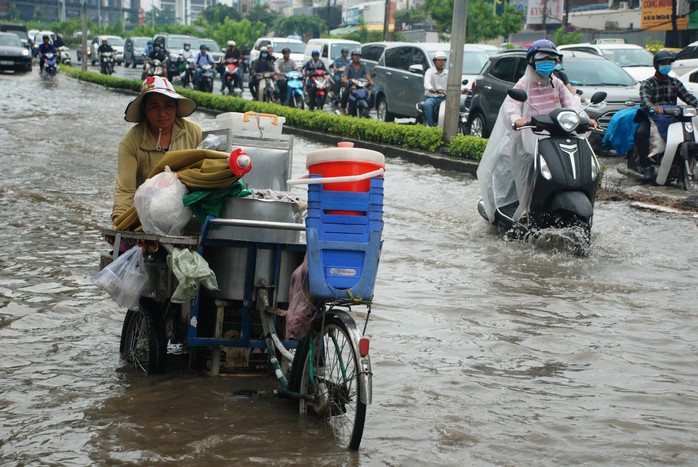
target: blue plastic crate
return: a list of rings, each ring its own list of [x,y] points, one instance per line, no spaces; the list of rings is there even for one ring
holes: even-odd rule
[[[381,237],[383,225],[382,215],[383,201],[383,178],[373,178],[371,182],[369,193],[345,192],[324,190],[322,184],[309,185],[309,202],[306,226],[310,289],[310,294],[313,298],[327,300],[359,299],[368,301],[372,299],[382,242]]]

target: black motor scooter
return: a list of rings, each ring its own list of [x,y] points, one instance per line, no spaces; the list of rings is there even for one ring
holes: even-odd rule
[[[570,108],[559,108],[545,115],[533,116],[528,124],[520,129],[531,129],[534,133],[545,135],[536,141],[533,169],[534,186],[527,215],[516,221],[513,216],[519,206],[519,201],[496,208],[494,223],[511,237],[524,238],[543,229],[575,229],[579,231],[573,240],[575,253],[586,254],[591,241],[591,231],[595,199],[599,181],[600,167],[596,157],[588,141],[582,134],[590,130],[589,119]],[[519,89],[510,89],[507,95],[520,102],[527,102],[527,93]],[[592,97],[589,105],[603,106],[606,92],[597,92]],[[488,219],[484,203],[481,199],[477,209],[484,218]]]

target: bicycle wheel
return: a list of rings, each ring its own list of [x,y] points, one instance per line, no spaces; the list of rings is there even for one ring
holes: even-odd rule
[[[300,357],[298,391],[309,398],[300,400],[299,404],[300,412],[319,417],[337,442],[351,450],[358,450],[361,442],[366,414],[366,404],[361,401],[360,395],[361,387],[359,383],[358,343],[354,342],[345,324],[336,317],[327,317],[323,328],[319,331],[315,330],[302,348],[297,351],[296,358]]]
[[[164,326],[158,310],[148,309],[141,304],[139,310],[129,310],[130,315],[123,339],[123,347],[122,354],[125,360],[130,363],[138,371],[148,375],[164,373],[166,369],[167,342],[165,337]]]

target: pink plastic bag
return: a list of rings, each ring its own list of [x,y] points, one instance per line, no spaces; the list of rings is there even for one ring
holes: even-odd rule
[[[294,339],[300,339],[306,335],[310,330],[311,324],[317,313],[316,308],[309,299],[308,267],[307,255],[303,262],[292,274],[289,291],[289,308],[287,314],[287,327],[290,337]]]

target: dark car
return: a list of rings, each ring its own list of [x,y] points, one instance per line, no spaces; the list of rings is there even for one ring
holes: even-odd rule
[[[11,70],[18,72],[28,72],[32,70],[32,57],[31,53],[22,43],[18,36],[13,33],[0,33],[0,70],[4,71]]]
[[[124,47],[124,65],[127,67],[132,65],[134,69],[135,67],[144,63],[144,58],[142,53],[147,46],[148,41],[153,39],[149,37],[139,36],[133,36],[126,39]]]
[[[23,46],[31,50],[32,45],[32,41],[30,40],[26,26],[20,24],[4,23],[0,23],[0,32],[7,32],[16,34],[19,38]]]
[[[392,44],[392,42],[374,42],[370,43],[362,44],[361,49],[362,55],[361,59],[367,67],[370,74],[373,75],[373,70],[382,55],[384,50],[387,46]]]
[[[587,114],[598,121],[600,128],[605,129],[613,115],[622,108],[639,104],[639,83],[614,62],[596,54],[574,51],[562,51],[564,70],[574,88],[582,91],[588,100],[597,91],[607,92],[606,107],[602,109],[591,107],[586,109]],[[524,74],[527,66],[525,50],[514,50],[502,52],[491,57],[474,83],[469,108],[468,125],[471,136],[489,137],[507,92]],[[596,151],[600,149],[600,135],[592,133],[590,140]]]

